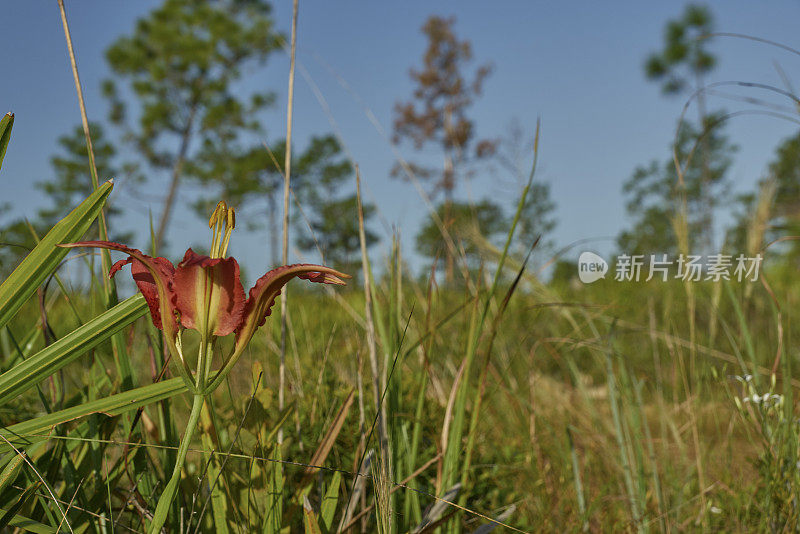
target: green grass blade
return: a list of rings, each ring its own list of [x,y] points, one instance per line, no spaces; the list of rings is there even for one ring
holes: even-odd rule
[[[507,257],[531,187],[537,166],[538,158],[539,125],[537,121],[533,153],[534,157],[528,181],[522,192],[501,254],[498,260],[492,283],[484,299],[483,306],[479,307],[480,292],[476,292],[473,308],[470,315],[470,323],[465,354],[462,363],[464,369],[462,382],[458,385],[447,445],[444,455],[440,491],[454,486],[458,475],[457,471],[461,471],[461,478],[466,479],[470,464],[468,460],[462,458],[462,444],[467,408],[467,396],[471,385],[470,380],[471,368],[491,305],[499,286]],[[462,503],[466,501],[469,490],[465,490],[460,498]]]
[[[0,121],[0,168],[9,143],[14,120],[14,114],[9,112],[5,114],[3,118]]]
[[[69,408],[10,426],[0,431],[0,435],[19,446],[33,441],[37,438],[46,439],[43,433],[52,427],[70,421],[95,413],[101,413],[111,416],[119,415],[146,405],[166,399],[187,391],[186,385],[182,378],[178,377],[159,382]],[[5,442],[0,445],[0,452],[4,452],[10,447]]]
[[[582,532],[588,532],[589,528],[586,511],[586,503],[581,474],[577,453],[571,429],[567,425],[566,431],[570,452],[573,480],[577,501],[579,511],[582,524]]]
[[[613,360],[610,354],[606,354],[608,399],[610,406],[619,456],[633,524],[638,531],[642,532],[642,518],[637,495],[633,478],[633,469],[631,463],[631,454],[623,426],[622,415],[620,411],[621,400],[617,390],[617,377],[614,370]]]
[[[106,340],[118,331],[146,313],[147,307],[143,297],[139,293],[85,324],[1,375],[0,376],[0,405],[3,405],[40,382],[91,349]]]
[[[0,476],[0,492],[4,491],[11,483],[15,481],[21,471],[24,464],[25,458],[22,454],[15,454],[4,468]]]
[[[219,436],[214,418],[214,414],[209,404],[211,399],[204,404],[201,414],[202,442],[204,451],[203,456],[203,461],[206,466],[205,478],[212,484],[211,491],[211,503],[214,526],[216,534],[226,534],[230,533],[227,523],[228,505],[224,487],[226,485],[225,476],[221,469],[220,452],[222,448],[219,442]],[[198,521],[202,520],[202,513]]]
[[[324,529],[327,533],[333,531],[333,521],[336,508],[341,480],[341,471],[335,471],[329,486],[322,501],[320,514]]]
[[[8,526],[16,528],[26,532],[30,532],[36,534],[57,534],[57,529],[20,515],[16,515],[8,522]],[[5,510],[0,510],[0,512],[5,512]]]
[[[110,180],[94,192],[68,215],[56,224],[33,250],[0,286],[0,327],[5,325],[51,273],[53,273],[69,251],[65,248],[61,248],[56,245],[78,240],[88,229],[100,212],[114,184]]]
[[[274,460],[269,478],[267,500],[267,508],[262,529],[263,534],[276,534],[280,533],[283,520],[283,494],[284,482],[281,462],[282,458],[280,445],[276,444],[273,450],[272,459]]]
[[[42,333],[42,329],[35,325],[30,325],[28,331],[19,342],[9,328],[4,328],[2,332],[2,337],[5,342],[3,348],[3,354],[7,355],[7,360],[3,362],[3,367],[11,367],[19,361],[26,359],[30,356],[34,348]]]
[[[39,481],[27,487],[25,490],[14,504],[0,516],[0,530],[5,529],[15,517],[19,511],[35,493],[42,484]]]
[[[409,454],[407,456],[408,465],[407,469],[409,473],[413,473],[416,467],[422,438],[424,409],[426,409],[426,393],[428,385],[428,371],[423,369],[420,373],[414,420]],[[404,508],[407,524],[417,524],[421,521],[422,515],[422,508],[420,504],[419,493],[414,491],[407,491],[405,495],[406,499]]]
[[[653,443],[653,439],[651,434],[644,403],[641,392],[643,387],[643,382],[637,379],[634,384],[634,392],[636,396],[636,404],[642,419],[642,428],[644,432],[644,437],[647,448],[647,453],[650,461],[654,492],[656,497],[657,507],[657,515],[659,522],[661,532],[668,532],[667,518],[668,508],[665,500],[657,462],[658,461]]]
[[[725,283],[725,289],[735,313],[743,339],[746,352],[750,360],[751,368],[750,372],[752,373],[754,381],[757,387],[761,382],[760,373],[758,373],[759,365],[748,321],[746,317],[743,309],[733,290],[731,283],[727,281]]]
[[[11,127],[14,126],[14,113],[6,113],[0,121],[0,167],[3,167],[3,159],[6,154],[6,150],[8,147],[8,143],[11,139]]]

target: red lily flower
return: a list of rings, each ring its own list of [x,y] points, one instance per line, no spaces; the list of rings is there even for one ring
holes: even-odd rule
[[[214,231],[210,256],[197,254],[191,248],[187,250],[182,261],[176,266],[163,257],[152,257],[125,245],[108,241],[87,241],[61,245],[67,247],[90,247],[110,249],[126,253],[128,257],[115,263],[108,273],[113,277],[125,264],[130,264],[134,281],[147,302],[154,325],[163,331],[170,351],[180,362],[181,373],[197,392],[210,392],[218,386],[238,359],[258,328],[264,324],[275,300],[284,285],[294,277],[318,283],[343,285],[349,276],[325,266],[310,264],[285,265],[270,271],[257,280],[246,299],[241,282],[238,262],[232,257],[225,257],[230,234],[235,224],[234,210],[220,201],[210,221],[210,226]],[[224,361],[218,372],[210,380],[211,351],[215,338],[235,333],[235,343],[233,351]],[[183,355],[181,343],[182,329],[194,329],[200,333],[201,345],[196,372],[192,373]]]

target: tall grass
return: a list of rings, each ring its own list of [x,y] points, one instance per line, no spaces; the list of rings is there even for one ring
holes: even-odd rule
[[[545,285],[523,266],[524,258],[507,257],[508,267],[488,286],[478,271],[458,287],[439,287],[430,279],[409,278],[397,247],[378,278],[366,263],[365,289],[352,288],[337,299],[295,291],[289,310],[295,325],[287,331],[302,376],[304,395],[289,395],[283,412],[277,406],[280,324],[272,323],[265,338],[254,345],[202,416],[202,431],[189,448],[186,469],[170,526],[175,531],[278,531],[282,528],[388,532],[473,530],[495,518],[522,531],[655,530],[718,529],[732,531],[791,528],[796,524],[797,438],[794,411],[790,312],[799,295],[792,285],[725,285],[716,305],[712,283],[696,284],[696,340],[690,340],[685,288],[680,282],[624,283],[607,280],[586,287],[559,280]],[[23,391],[3,412],[6,436],[32,463],[30,469],[10,447],[2,461],[8,483],[1,508],[41,529],[58,527],[60,505],[73,529],[141,529],[160,493],[189,409],[182,398],[139,405],[129,413],[138,433],[117,416],[125,390],[109,347],[102,345],[64,366],[60,380]],[[56,352],[79,317],[93,317],[92,299],[79,290],[69,298],[46,299],[45,309],[55,340],[46,348],[41,329],[28,327],[40,313],[37,302],[27,302],[0,337],[5,372],[45,351]],[[126,337],[135,383],[149,383],[160,376],[165,360],[157,333],[144,319]],[[766,272],[767,279],[792,280],[777,261]],[[72,405],[103,412],[75,419],[66,412]],[[368,363],[371,342],[375,344],[375,371]],[[173,387],[167,376],[151,388]],[[276,441],[279,428],[286,429],[283,446]],[[707,329],[712,319],[719,324],[719,335]],[[362,315],[362,322],[349,320],[353,309]],[[385,438],[377,427],[384,416]],[[733,377],[751,375],[746,384]]]
[[[187,457],[167,519],[167,532],[409,532],[570,531],[793,531],[800,528],[800,439],[797,422],[793,311],[800,300],[795,266],[774,259],[759,283],[597,282],[589,287],[563,278],[546,283],[512,252],[536,245],[515,246],[515,230],[533,179],[538,147],[538,126],[531,174],[501,248],[477,234],[472,239],[485,253],[485,263],[474,269],[461,256],[460,281],[440,287],[435,264],[426,277],[410,277],[397,237],[387,259],[368,256],[361,212],[362,284],[338,295],[298,292],[283,302],[285,322],[270,322],[223,385],[191,417],[182,379],[170,377],[169,357],[139,295],[117,303],[114,286],[93,278],[90,287],[72,287],[57,278],[58,291],[36,290],[55,273],[66,252],[55,244],[78,239],[100,212],[112,185],[95,183],[96,192],[50,232],[0,291],[0,528],[40,532],[141,532],[150,521],[177,457]],[[767,181],[762,189],[748,228],[747,254],[761,253],[776,184]],[[689,253],[685,208],[674,222],[680,250]],[[199,435],[177,447],[188,417],[199,419]],[[7,147],[13,116],[0,120],[0,163]],[[75,57],[70,53],[82,115],[86,119]],[[453,257],[459,257],[453,240],[445,235]],[[294,366],[284,366],[287,351],[294,357]]]

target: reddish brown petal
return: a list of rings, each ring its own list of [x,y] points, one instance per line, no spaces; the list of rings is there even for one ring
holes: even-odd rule
[[[237,353],[249,341],[256,329],[265,323],[266,317],[270,315],[272,306],[283,286],[295,277],[318,283],[345,285],[343,278],[350,278],[350,276],[324,266],[309,264],[297,264],[275,268],[260,278],[249,292],[249,296],[245,304],[241,324],[237,330]]]
[[[125,266],[133,261],[133,258],[129,256],[129,257],[123,260],[120,260],[114,263],[111,267],[108,274],[109,278],[111,278]]]
[[[131,271],[132,277],[147,303],[153,323],[157,328],[161,329],[162,325],[159,301],[158,296],[158,289],[154,279],[147,267],[141,262],[130,255],[127,259],[116,261],[109,270],[109,277],[113,277],[118,272],[127,264],[131,263]],[[150,259],[159,267],[165,277],[172,279],[174,272],[174,268],[170,262],[162,257],[155,257]],[[174,306],[175,296],[171,295],[172,306]],[[169,285],[168,290],[172,291]]]
[[[172,280],[175,270],[172,264],[166,259],[162,257],[151,257],[144,254],[139,250],[118,243],[107,241],[87,241],[60,245],[64,247],[87,247],[102,248],[119,251],[130,255],[127,259],[115,262],[109,271],[109,276],[114,276],[124,265],[131,263],[132,276],[148,305],[154,325],[158,328],[167,331],[173,339],[177,333],[177,322],[174,315],[174,298],[172,288]]]
[[[203,333],[224,336],[233,332],[240,322],[244,306],[245,297],[239,276],[239,265],[234,258],[213,258],[197,254],[189,248],[183,260],[177,267],[174,279],[174,288],[177,298],[176,303],[183,327],[195,329]]]
[[[157,285],[147,266],[140,261],[134,259],[131,263],[131,274],[138,288],[144,297],[150,310],[154,325],[160,329],[162,325]],[[171,280],[174,273],[174,268],[170,262],[164,258],[160,257],[151,258],[154,263],[162,269],[163,276],[167,277]],[[170,309],[174,309],[174,305],[175,297],[171,290],[171,281],[168,289],[170,293]]]

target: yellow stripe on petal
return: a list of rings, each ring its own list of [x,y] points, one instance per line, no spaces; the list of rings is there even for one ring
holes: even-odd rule
[[[207,340],[211,335],[224,336],[232,333],[241,320],[245,299],[239,276],[239,266],[234,258],[212,258],[208,256],[199,255],[189,248],[183,260],[176,268],[173,286],[177,298],[176,307],[180,312],[181,322],[184,327],[197,330]]]

